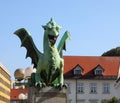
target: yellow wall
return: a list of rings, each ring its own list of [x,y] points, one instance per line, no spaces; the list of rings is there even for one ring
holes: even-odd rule
[[[0,103],[10,103],[10,82],[11,84],[10,74],[3,69],[5,68],[0,67]]]

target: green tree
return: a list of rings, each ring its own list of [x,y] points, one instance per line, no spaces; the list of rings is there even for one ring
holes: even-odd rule
[[[100,102],[102,103],[118,103],[118,101],[117,97],[114,97],[110,99],[105,99]]]
[[[118,103],[118,101],[117,97],[113,97],[110,101],[110,103]]]
[[[117,48],[114,48],[108,51],[103,53],[101,56],[120,56],[120,47],[115,47]]]

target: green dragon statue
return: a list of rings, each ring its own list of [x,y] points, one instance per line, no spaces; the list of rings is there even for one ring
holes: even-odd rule
[[[59,32],[61,27],[58,25],[56,23],[52,18],[45,26],[41,26],[44,28],[44,33],[43,48],[43,52],[45,53],[41,53],[36,47],[32,39],[32,38],[27,31],[23,28],[20,29],[14,32],[14,34],[18,36],[20,39],[22,43],[21,46],[24,46],[27,50],[26,58],[29,57],[32,59],[32,63],[34,64],[34,68],[36,68],[36,73],[31,75],[31,80],[32,86],[40,86],[41,88],[47,86],[51,86],[58,87],[62,88],[64,85],[64,79],[63,75],[64,67],[64,61],[62,57],[61,53],[63,49],[66,50],[66,40],[70,38],[70,35],[68,31],[66,31],[61,39],[59,44],[57,48],[55,44],[56,42],[58,35],[59,37]]]

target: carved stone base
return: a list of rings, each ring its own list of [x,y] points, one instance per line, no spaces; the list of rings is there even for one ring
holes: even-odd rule
[[[39,90],[39,89],[34,87],[30,87],[28,91],[28,99],[27,103],[68,103],[68,98],[67,89],[65,88],[61,89],[63,90],[56,89],[52,87],[46,87]]]

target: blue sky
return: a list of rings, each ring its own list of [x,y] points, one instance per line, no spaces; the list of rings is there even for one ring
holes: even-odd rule
[[[71,40],[67,42],[67,51],[62,53],[65,55],[90,56],[99,56],[106,51],[111,50],[109,49],[114,48],[120,46],[120,1],[118,0],[63,0],[43,0],[45,1],[39,0],[5,0],[1,0],[0,3],[0,58],[0,62],[2,62],[10,72],[12,75],[12,79],[13,77],[14,72],[17,68],[21,68],[25,69],[29,66],[31,65],[31,59],[29,58],[25,59],[26,51],[25,47],[20,48],[21,43],[18,37],[13,34],[17,29],[22,28],[26,28],[30,33],[33,38],[34,41],[39,50],[42,52],[43,48],[43,34],[44,32],[41,26],[46,24],[50,19],[52,17],[58,24],[62,26],[62,28],[60,32],[60,36],[57,41],[59,41],[61,37],[67,29],[70,32],[71,36]]]

